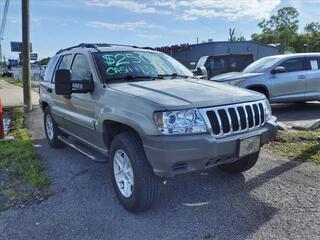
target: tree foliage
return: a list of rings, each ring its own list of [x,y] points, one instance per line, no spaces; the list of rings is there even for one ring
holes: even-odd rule
[[[285,7],[278,10],[276,15],[271,16],[269,19],[266,19],[257,24],[260,29],[261,29],[261,33],[252,34],[252,40],[263,43],[270,44],[276,44],[279,48],[281,52],[289,51],[296,52],[316,51],[320,51],[320,24],[317,22],[312,22],[306,25],[303,33],[298,33],[299,27],[299,14],[296,8],[292,7]]]

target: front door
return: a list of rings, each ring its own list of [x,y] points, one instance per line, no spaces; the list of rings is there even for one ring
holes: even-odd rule
[[[97,97],[94,93],[73,93],[70,99],[66,98],[65,101],[65,107],[66,109],[64,119],[65,117],[65,124],[66,130],[80,138],[88,142],[93,144],[98,145],[99,139],[96,135],[95,128],[96,121]],[[90,68],[88,60],[86,55],[82,54],[76,54],[73,60],[71,68],[71,79],[76,81],[87,80],[92,80],[92,72]],[[73,88],[76,88],[76,84],[73,84]]]
[[[271,77],[272,85],[271,97],[274,102],[284,102],[299,101],[303,101],[305,97],[307,74],[304,65],[304,58],[294,58],[286,60],[279,65],[285,68],[285,72],[273,74]]]
[[[51,80],[51,84],[52,100],[53,101],[52,108],[51,110],[55,121],[59,124],[58,125],[63,127],[65,122],[64,120],[65,110],[66,112],[65,100],[64,96],[59,95],[55,94],[54,90],[55,76],[55,70],[53,76]],[[72,58],[72,54],[67,54],[60,57],[57,66],[54,70],[61,69],[69,69],[71,64]]]

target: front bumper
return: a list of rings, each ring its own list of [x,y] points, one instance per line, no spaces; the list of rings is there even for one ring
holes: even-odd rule
[[[169,176],[203,169],[238,160],[237,151],[240,139],[261,135],[261,146],[275,137],[277,130],[276,118],[273,117],[263,125],[264,126],[254,131],[231,135],[224,138],[216,139],[208,133],[204,134],[190,135],[162,136],[144,136],[143,141],[144,149],[147,157],[152,167],[155,174],[159,176]]]

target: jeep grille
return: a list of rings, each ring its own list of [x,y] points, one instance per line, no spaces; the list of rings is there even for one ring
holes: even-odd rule
[[[230,134],[243,132],[256,129],[262,126],[265,122],[265,109],[263,101],[256,101],[258,102],[253,102],[231,105],[222,106],[203,109],[200,110],[208,125],[211,134],[217,137],[223,137]]]

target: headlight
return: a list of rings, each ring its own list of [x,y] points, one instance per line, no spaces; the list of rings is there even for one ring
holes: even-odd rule
[[[155,112],[155,121],[157,126],[162,133],[166,135],[177,134],[200,133],[207,132],[207,128],[205,123],[199,111],[195,109],[189,110],[174,111],[162,112]]]
[[[230,81],[229,84],[232,85],[236,86],[245,81],[245,79],[238,79],[236,80]]]
[[[265,115],[266,121],[268,121],[272,116],[272,111],[271,106],[268,100],[266,99],[264,103]]]

